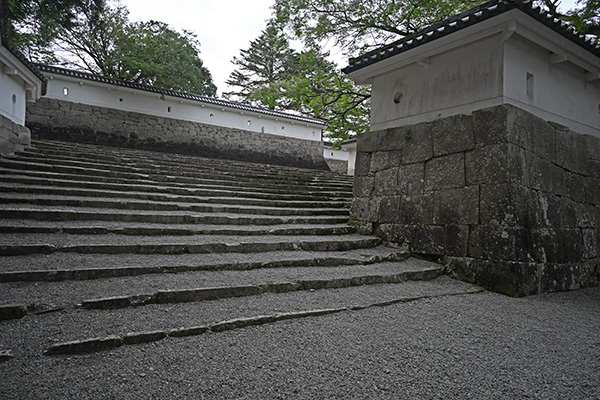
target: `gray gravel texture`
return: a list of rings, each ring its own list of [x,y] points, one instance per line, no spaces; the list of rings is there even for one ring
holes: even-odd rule
[[[3,322],[3,345],[13,350],[14,358],[0,364],[0,398],[5,399],[384,399],[600,399],[600,287],[571,292],[547,294],[516,299],[488,292],[456,296],[444,296],[389,306],[296,320],[186,338],[169,338],[154,343],[122,347],[115,350],[76,356],[41,356],[39,344],[26,342],[37,334],[37,340],[49,342],[55,333],[70,330],[60,319],[61,313]],[[237,299],[215,302],[217,309],[227,308],[230,314],[246,315],[274,303],[271,296],[264,295],[250,302]],[[374,297],[361,292],[342,296],[343,291],[322,291],[323,301],[333,305],[340,296],[346,301],[366,302]],[[317,306],[321,303],[307,298],[312,293],[292,293],[287,301],[297,308]],[[433,282],[440,292],[464,285],[444,277]],[[29,339],[20,337],[18,324],[29,324]],[[36,322],[43,318],[58,318],[44,321],[45,330],[36,329]],[[221,318],[229,313],[215,310]]]

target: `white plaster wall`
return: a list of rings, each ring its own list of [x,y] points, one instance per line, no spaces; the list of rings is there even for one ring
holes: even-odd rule
[[[335,160],[346,161],[348,160],[348,151],[343,149],[324,148],[323,152],[324,156],[324,158],[329,159]]]
[[[567,61],[558,63],[552,65],[549,51],[517,35],[513,35],[510,40],[506,42],[504,67],[505,73],[505,85],[504,89],[505,101],[528,111],[546,120],[560,123],[579,133],[600,136],[600,80],[592,81],[585,81],[585,70]],[[527,92],[528,73],[531,81],[530,86],[531,94]]]
[[[170,118],[240,129],[320,142],[322,126],[305,122],[209,104],[169,96],[161,97],[160,94],[83,80],[76,80],[58,75],[51,75],[48,84],[48,90],[46,97],[61,100],[110,108]]]
[[[481,108],[501,104],[502,94],[503,67],[502,62],[503,50],[500,35],[493,35],[448,52],[441,53],[423,60],[421,64],[413,63],[373,78],[371,129],[376,130],[433,120],[437,118],[466,113]]]
[[[24,125],[25,121],[26,99],[26,93],[23,80],[16,75],[9,75],[4,72],[4,66],[0,61],[0,113],[14,122],[20,125]]]

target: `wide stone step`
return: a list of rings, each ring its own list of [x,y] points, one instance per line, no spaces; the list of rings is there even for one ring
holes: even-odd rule
[[[234,182],[246,186],[252,183],[262,182],[279,187],[287,187],[291,184],[310,186],[324,186],[344,190],[351,190],[353,182],[347,181],[343,182],[333,179],[317,179],[309,175],[300,176],[292,173],[277,175],[266,174],[241,168],[234,170],[225,171],[221,169],[198,166],[190,167],[189,163],[174,164],[169,169],[164,161],[158,164],[140,162],[124,164],[116,162],[104,163],[98,161],[92,162],[87,158],[78,159],[70,156],[60,157],[30,153],[31,152],[22,152],[10,158],[14,161],[20,161],[30,163],[50,164],[92,169],[98,169],[126,173],[149,175],[183,176],[200,180],[209,179],[213,181]]]
[[[239,187],[256,188],[292,191],[309,191],[331,193],[341,196],[347,195],[350,190],[349,188],[340,189],[319,183],[311,184],[290,182],[283,180],[278,183],[258,179],[254,180],[249,178],[237,180],[224,180],[209,176],[197,177],[190,174],[164,175],[158,174],[153,171],[129,172],[123,172],[105,168],[101,165],[94,165],[72,166],[62,164],[35,162],[22,161],[17,158],[6,159],[0,158],[0,167],[13,170],[28,170],[50,172],[61,174],[73,174],[81,176],[98,176],[134,180],[134,181],[147,180],[158,182],[172,182],[196,184],[207,184],[225,187]]]
[[[187,236],[192,235],[227,235],[242,236],[273,235],[277,236],[290,235],[343,235],[355,233],[354,228],[344,224],[326,226],[318,225],[290,225],[270,227],[258,226],[232,226],[185,224],[177,225],[151,224],[141,224],[109,221],[92,223],[83,221],[63,221],[59,223],[52,221],[0,220],[0,234],[15,234],[19,233],[32,234],[38,234],[61,233],[77,235],[102,234],[113,234],[142,236],[177,235]]]
[[[38,234],[32,235],[20,234],[0,235],[0,253],[4,256],[12,256],[38,253],[49,254],[57,252],[93,254],[204,254],[227,253],[246,253],[280,251],[340,251],[378,246],[382,242],[379,238],[356,235],[337,236],[335,239],[327,236],[288,236],[284,237],[264,236],[216,236],[208,235],[188,237],[184,236],[135,237],[109,234],[100,236],[96,235]]]
[[[309,181],[317,181],[323,179],[345,183],[351,183],[353,178],[346,175],[318,170],[309,170],[301,168],[287,166],[264,164],[258,164],[250,162],[200,157],[170,153],[99,146],[93,145],[80,145],[71,143],[54,141],[34,141],[33,146],[22,152],[28,154],[36,154],[43,157],[48,155],[76,160],[96,160],[106,163],[134,166],[138,165],[163,166],[178,168],[182,166],[202,170],[211,170],[216,172],[235,173],[241,171],[252,172],[258,176],[273,177],[279,179],[286,176],[290,176]]]
[[[348,219],[346,216],[287,216],[283,217],[212,213],[205,214],[193,212],[186,213],[179,211],[151,211],[139,210],[131,211],[114,209],[110,211],[81,207],[76,210],[66,207],[42,207],[31,205],[22,204],[18,205],[4,205],[0,210],[0,219],[23,219],[49,221],[114,221],[169,224],[253,225],[311,224],[322,224],[326,225],[347,223]]]
[[[46,350],[48,355],[84,353],[115,348],[122,345],[132,345],[159,340],[172,340],[174,345],[184,336],[214,333],[297,318],[315,318],[335,312],[351,313],[365,308],[403,303],[442,296],[452,296],[471,295],[479,290],[470,285],[450,280],[446,276],[429,281],[381,285],[370,285],[355,287],[309,291],[296,291],[285,293],[266,293],[254,296],[225,298],[217,301],[159,304],[142,307],[131,307],[104,311],[84,309],[68,309],[58,313],[47,313],[4,322],[11,332],[11,337],[5,338],[7,347],[18,348],[17,334],[26,337],[30,353],[40,355]],[[93,338],[100,338],[105,343],[92,342],[67,344],[73,341],[87,341]]]
[[[366,265],[384,261],[396,261],[406,259],[408,253],[401,249],[391,249],[384,246],[332,252],[328,251],[283,251],[252,253],[216,253],[199,255],[193,254],[95,254],[91,258],[89,254],[56,252],[49,254],[29,254],[0,258],[0,282],[80,280],[153,274],[170,274],[194,271],[256,270],[265,269],[269,270],[302,267],[334,267],[342,265]]]
[[[235,197],[270,200],[312,202],[347,205],[349,200],[345,194],[342,198],[321,193],[308,192],[301,194],[284,191],[258,191],[254,189],[234,188],[208,185],[178,184],[171,182],[163,182],[159,183],[148,181],[135,181],[105,177],[93,177],[89,176],[83,177],[76,175],[49,173],[32,171],[20,171],[19,175],[15,175],[15,171],[0,168],[0,182],[5,182],[5,185],[11,184],[18,185],[51,185],[57,188],[69,188],[102,189],[121,192],[137,192],[166,194],[190,196],[212,196]]]
[[[135,305],[135,298],[144,298],[147,304],[213,300],[222,298],[255,295],[271,292],[281,293],[299,290],[312,290],[380,284],[398,283],[410,280],[430,280],[440,275],[443,269],[437,264],[412,258],[400,261],[385,261],[366,264],[352,264],[336,266],[291,266],[280,268],[262,268],[245,270],[191,271],[185,272],[116,277],[109,279],[62,281],[46,281],[13,283],[5,282],[0,285],[3,295],[1,303],[8,304],[52,304],[65,308],[72,307],[81,304],[88,308],[117,308]],[[114,302],[92,300],[115,298]]]
[[[146,166],[153,168],[158,165],[176,168],[186,168],[191,166],[195,170],[204,170],[216,173],[237,173],[241,171],[270,179],[279,179],[287,177],[293,177],[303,180],[316,182],[322,180],[330,182],[337,182],[348,185],[352,183],[352,178],[346,175],[331,173],[324,171],[310,170],[276,165],[260,164],[238,161],[203,158],[176,154],[137,150],[120,149],[98,146],[82,146],[65,143],[65,147],[57,144],[61,142],[39,141],[34,141],[34,146],[19,154],[24,156],[35,155],[43,157],[51,155],[73,161],[82,160],[97,160],[114,164],[130,166]]]
[[[0,193],[0,208],[4,205],[44,205],[49,207],[56,206],[117,209],[126,210],[180,211],[196,213],[220,213],[239,214],[285,216],[349,216],[349,210],[338,208],[292,208],[270,207],[257,207],[242,205],[198,204],[184,203],[135,200],[127,198],[93,198],[69,196],[34,194],[26,195],[7,193]]]
[[[259,199],[248,197],[204,197],[189,195],[182,195],[166,193],[139,192],[131,190],[127,191],[123,190],[100,190],[104,185],[96,185],[97,189],[91,189],[68,187],[69,186],[60,187],[37,185],[25,183],[0,183],[0,192],[10,193],[44,195],[55,195],[77,197],[89,197],[122,198],[142,200],[157,202],[198,203],[237,205],[250,205],[270,207],[293,208],[315,208],[315,201],[280,200],[272,199]],[[339,201],[321,201],[317,204],[322,208],[347,208],[347,203]]]

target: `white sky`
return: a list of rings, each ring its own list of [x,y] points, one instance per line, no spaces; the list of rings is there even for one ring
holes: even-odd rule
[[[270,17],[272,12],[270,8],[275,0],[121,0],[122,4],[126,6],[130,13],[130,21],[144,21],[155,20],[164,22],[175,29],[193,31],[201,44],[201,52],[200,57],[212,75],[214,82],[217,86],[218,96],[228,89],[224,83],[235,68],[231,61],[234,56],[239,56],[240,49],[248,49],[250,41],[257,38],[266,26],[266,22]],[[576,0],[562,0],[562,7],[568,9],[575,7]],[[346,65],[345,59],[335,59],[341,68]]]

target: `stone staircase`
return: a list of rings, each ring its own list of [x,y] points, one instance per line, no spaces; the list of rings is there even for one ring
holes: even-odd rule
[[[32,147],[0,162],[0,359],[19,357],[30,359],[46,355],[82,353],[166,339],[177,341],[177,337],[210,333],[297,318],[304,318],[414,300],[425,297],[470,293],[477,289],[443,276],[439,265],[412,258],[402,249],[388,248],[377,238],[358,234],[348,224],[348,210],[352,195],[352,181],[346,176],[318,171],[52,141],[34,141]]]

